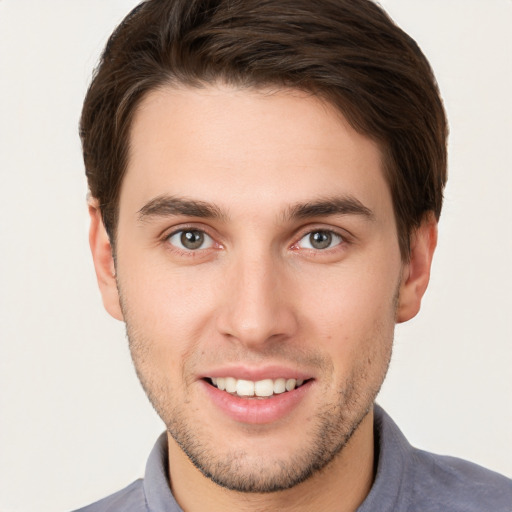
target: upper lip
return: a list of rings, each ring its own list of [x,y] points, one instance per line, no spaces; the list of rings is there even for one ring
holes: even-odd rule
[[[298,379],[307,380],[312,378],[312,375],[301,370],[284,366],[274,365],[255,367],[238,365],[236,366],[231,366],[217,367],[204,373],[203,378],[230,377],[252,381],[258,381],[268,379],[274,380],[279,378],[292,379]]]

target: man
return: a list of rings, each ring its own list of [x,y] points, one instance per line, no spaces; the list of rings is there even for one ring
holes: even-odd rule
[[[130,13],[110,39],[84,103],[80,130],[90,191],[90,244],[104,304],[109,314],[125,322],[133,361],[140,381],[167,428],[149,458],[145,478],[83,510],[170,511],[222,510],[427,511],[512,510],[512,481],[466,462],[413,450],[389,417],[374,402],[389,365],[395,324],[416,316],[428,283],[446,177],[446,120],[434,77],[418,46],[370,0],[245,0],[241,1],[149,0]]]

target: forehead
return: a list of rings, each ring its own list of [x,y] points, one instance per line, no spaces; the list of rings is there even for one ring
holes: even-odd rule
[[[176,88],[168,86],[152,92],[141,102],[132,124],[127,172],[121,190],[120,213],[128,202],[132,210],[143,207],[147,201],[162,194],[173,195],[211,202],[227,211],[248,208],[252,203],[262,211],[277,211],[297,202],[307,202],[319,197],[348,194],[375,208],[390,206],[389,190],[383,174],[382,155],[378,144],[355,131],[334,107],[312,95],[295,90],[266,90],[243,89],[224,86],[209,86],[202,88]]]

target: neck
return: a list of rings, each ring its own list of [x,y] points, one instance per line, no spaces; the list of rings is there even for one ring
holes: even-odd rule
[[[169,473],[171,477],[171,489],[176,500],[182,509],[188,512],[196,512],[207,510],[214,512],[225,512],[230,510],[267,512],[275,511],[286,512],[290,511],[299,512],[318,510],[325,512],[353,512],[364,500],[370,491],[374,475],[374,456],[373,411],[370,411],[346,445],[328,465],[313,475],[306,481],[287,490],[264,494],[250,493],[241,493],[220,487],[204,476],[191,462],[169,435]]]

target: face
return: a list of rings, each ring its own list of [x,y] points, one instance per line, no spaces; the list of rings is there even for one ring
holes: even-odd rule
[[[377,144],[354,131],[339,113],[318,99],[296,91],[254,91],[211,86],[203,89],[162,89],[146,96],[133,121],[129,162],[120,195],[116,261],[117,290],[111,283],[102,288],[108,311],[126,322],[132,356],[140,381],[169,432],[171,446],[179,447],[203,473],[222,486],[241,491],[264,492],[293,487],[335,459],[369,411],[385,376],[391,352],[394,326],[409,272],[401,260],[391,198],[382,170],[381,153]]]

